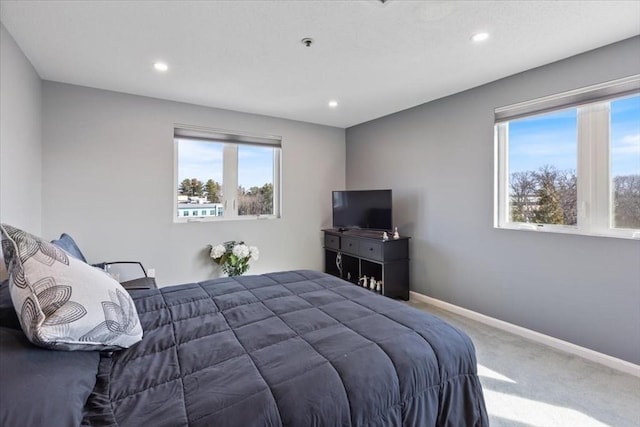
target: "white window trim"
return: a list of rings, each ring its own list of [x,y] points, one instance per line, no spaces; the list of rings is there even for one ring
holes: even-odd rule
[[[613,215],[611,202],[609,120],[610,100],[632,93],[637,93],[640,89],[640,74],[622,79],[535,100],[496,109],[496,123],[494,129],[494,228],[620,238],[633,239],[640,239],[640,230],[619,228],[613,228],[611,223]],[[522,223],[510,221],[508,150],[508,121],[544,112],[564,109],[572,106],[577,106],[578,134],[578,147],[577,166],[578,192],[577,197],[578,217],[576,226]],[[607,141],[606,145],[598,141]]]
[[[224,196],[222,201],[224,216],[220,218],[231,219],[239,218],[237,206],[238,170],[237,172],[238,158],[238,150],[237,145],[225,144],[223,148],[223,156],[224,160],[223,165],[223,178],[222,189]]]
[[[609,103],[597,103],[578,108],[577,121],[578,143],[578,192],[577,196],[578,210],[578,231],[585,233],[591,233],[601,235],[608,235],[611,221],[609,175],[610,171],[609,158],[609,144],[598,143],[601,141],[609,142],[609,129],[608,125],[610,108]]]
[[[281,165],[282,145],[282,138],[278,136],[249,134],[217,129],[212,129],[182,124],[174,124],[173,186],[173,198],[172,221],[178,223],[237,221],[245,221],[279,219],[281,215],[281,190],[280,186],[282,173]],[[221,216],[179,216],[176,210],[178,202],[178,195],[175,186],[178,182],[179,144],[177,140],[182,137],[205,140],[209,139],[218,143],[228,141],[234,144],[224,144],[224,157],[235,158],[235,161],[223,163],[223,176],[231,178],[222,182],[224,195],[233,194],[232,198],[225,197],[222,201],[224,212],[229,214]],[[273,160],[274,174],[273,178],[274,194],[273,207],[275,212],[270,215],[237,215],[237,168],[231,167],[232,163],[237,165],[237,145],[250,144],[278,147],[274,152]]]

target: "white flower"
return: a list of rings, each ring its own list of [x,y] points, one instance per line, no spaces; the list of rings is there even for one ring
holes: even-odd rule
[[[245,244],[240,244],[233,247],[232,252],[236,257],[243,259],[248,257],[249,255],[249,247]]]
[[[259,257],[259,251],[258,247],[254,246],[250,246],[249,249],[251,260],[257,261]]]
[[[223,245],[219,244],[211,248],[211,255],[210,253],[211,258],[216,259],[222,257],[226,251],[225,247]]]

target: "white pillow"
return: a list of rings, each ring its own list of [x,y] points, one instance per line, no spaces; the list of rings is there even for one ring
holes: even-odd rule
[[[68,255],[65,251],[50,243],[16,228],[2,223],[0,227],[5,262],[9,273],[9,287],[12,301],[18,315],[23,331],[32,343],[47,348],[65,350],[115,350],[129,347],[142,339],[143,332],[133,300],[124,288],[106,273]]]

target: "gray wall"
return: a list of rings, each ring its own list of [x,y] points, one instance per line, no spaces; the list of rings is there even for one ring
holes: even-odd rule
[[[41,128],[42,129],[41,81],[37,73],[3,25],[0,23],[0,222],[11,224],[36,234],[41,233],[42,191],[41,184],[42,152]],[[4,262],[0,262],[0,280],[4,280],[7,274]]]
[[[260,248],[260,259],[252,265],[250,272],[254,273],[295,268],[322,269],[323,259],[320,229],[331,222],[330,190],[345,187],[345,130],[341,129],[118,93],[45,81],[43,87],[43,233],[48,239],[66,231],[76,239],[90,261],[140,259],[148,268],[155,268],[160,285],[206,279],[215,276],[216,270],[207,256],[206,245],[231,240],[243,240]],[[227,221],[212,223],[173,223],[174,159],[173,123],[188,124],[212,128],[282,136],[282,218],[274,220]]]
[[[36,234],[41,233],[42,159],[42,145],[41,132],[42,126],[41,81],[37,73],[3,25],[0,24],[0,196],[0,221],[19,227]]]
[[[613,79],[640,73],[640,38],[635,38],[590,52],[347,129],[347,188],[390,188],[394,190],[394,219],[401,232],[411,236],[411,290],[640,365],[640,241],[493,229],[494,168],[493,113],[494,108]]]

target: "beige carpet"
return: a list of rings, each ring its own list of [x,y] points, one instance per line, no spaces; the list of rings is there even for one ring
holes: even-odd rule
[[[546,346],[417,301],[411,301],[410,305],[436,315],[463,330],[471,337],[476,347],[479,374],[492,427],[511,426],[537,426],[548,427],[555,426],[576,427],[599,426],[626,427],[640,427],[640,378],[629,375],[579,357],[562,352]]]

